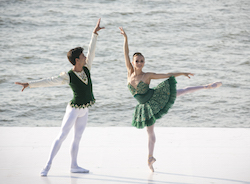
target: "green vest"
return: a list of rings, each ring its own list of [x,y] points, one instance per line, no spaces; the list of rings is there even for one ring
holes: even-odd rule
[[[68,73],[70,78],[70,82],[69,84],[73,92],[73,98],[70,103],[71,106],[77,108],[84,108],[93,105],[95,101],[92,90],[92,83],[90,75],[90,73],[87,67],[83,67],[83,69],[87,76],[88,80],[88,84],[85,84],[71,69]]]

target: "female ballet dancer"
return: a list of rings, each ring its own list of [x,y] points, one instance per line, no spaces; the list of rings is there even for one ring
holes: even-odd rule
[[[65,72],[56,77],[34,81],[28,83],[24,83],[16,82],[16,84],[23,86],[22,91],[28,87],[32,88],[37,87],[41,87],[56,86],[66,84],[70,85],[74,95],[73,98],[67,106],[65,115],[64,116],[61,127],[61,131],[53,143],[50,153],[49,158],[45,166],[41,172],[41,176],[47,176],[48,173],[51,167],[52,162],[55,156],[59,150],[63,142],[66,138],[70,130],[74,125],[74,138],[71,147],[71,173],[88,173],[89,170],[79,167],[77,163],[77,158],[79,147],[80,140],[83,132],[86,126],[87,121],[88,117],[88,107],[94,104],[95,101],[92,90],[92,83],[90,73],[92,62],[95,56],[95,50],[98,33],[96,33],[105,27],[100,27],[100,19],[99,19],[93,32],[91,40],[89,45],[87,57],[83,54],[83,48],[79,47],[70,50],[67,54],[68,59],[74,67],[67,73]]]
[[[156,140],[154,130],[154,125],[155,121],[163,116],[171,108],[175,101],[176,97],[187,93],[191,93],[203,89],[213,89],[221,86],[223,84],[221,82],[217,82],[203,86],[189,87],[182,89],[176,90],[176,82],[175,78],[182,75],[189,78],[194,75],[191,73],[175,73],[159,74],[148,72],[144,73],[142,70],[144,66],[145,62],[145,58],[140,52],[134,53],[132,63],[130,61],[129,55],[128,40],[127,36],[123,28],[121,26],[120,29],[121,33],[124,37],[124,50],[125,62],[128,73],[127,75],[128,87],[135,99],[139,102],[135,109],[132,122],[132,125],[138,128],[143,128],[147,125],[148,139],[148,165],[151,171],[154,172],[153,164],[156,160],[153,156],[155,142]],[[154,89],[150,89],[149,86],[151,79],[162,79],[167,78],[168,79],[162,82]]]

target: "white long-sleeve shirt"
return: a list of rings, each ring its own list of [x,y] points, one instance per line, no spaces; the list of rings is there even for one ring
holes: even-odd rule
[[[69,76],[67,72],[62,72],[59,76],[33,81],[28,82],[30,88],[42,87],[57,86],[67,84],[69,84],[70,80]],[[88,49],[88,51],[86,59],[86,65],[85,65],[90,71],[91,69],[93,60],[95,56],[95,53],[96,43],[98,35],[94,33],[92,33],[92,35],[90,43]],[[80,75],[81,72],[74,72],[78,75]],[[83,70],[82,72],[84,72]]]

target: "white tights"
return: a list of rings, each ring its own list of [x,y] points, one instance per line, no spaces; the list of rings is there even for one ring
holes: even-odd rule
[[[71,147],[71,168],[77,168],[78,166],[77,162],[77,158],[79,147],[79,143],[81,139],[83,131],[85,129],[88,117],[88,108],[80,109],[78,109],[72,108],[69,104],[66,109],[66,113],[65,114],[62,122],[61,131],[54,142],[53,142],[48,162],[46,167],[51,165],[53,160],[55,156],[59,150],[63,142],[66,138],[68,134],[73,126],[74,124],[74,138]]]
[[[204,89],[206,88],[203,86],[195,86],[193,87],[187,87],[183,89],[178,89],[177,92],[177,97],[188,93],[192,93],[199,90]]]

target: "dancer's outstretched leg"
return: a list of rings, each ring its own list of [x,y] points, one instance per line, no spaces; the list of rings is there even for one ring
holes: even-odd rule
[[[148,161],[148,165],[151,171],[154,172],[153,164],[156,160],[153,156],[155,141],[156,143],[156,139],[154,131],[154,124],[152,125],[148,127],[147,126],[148,138],[148,148],[149,152]]]
[[[79,145],[81,138],[86,126],[88,118],[88,109],[86,108],[84,109],[80,109],[81,113],[82,116],[77,118],[75,125],[74,132],[74,139],[72,143],[71,150],[71,172],[74,173],[89,173],[89,170],[79,167],[77,163],[77,158],[79,147]]]
[[[48,161],[46,165],[41,172],[41,176],[47,176],[47,175],[49,171],[53,160],[55,156],[59,150],[63,142],[66,138],[70,130],[74,124],[76,120],[77,116],[77,114],[76,109],[75,109],[68,105],[62,123],[61,131],[60,133],[54,142],[53,142]]]
[[[223,84],[220,82],[215,82],[210,84],[202,86],[187,87],[183,89],[178,89],[177,92],[177,97],[188,93],[192,93],[199,90],[206,89],[214,89],[219,87]]]

